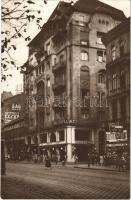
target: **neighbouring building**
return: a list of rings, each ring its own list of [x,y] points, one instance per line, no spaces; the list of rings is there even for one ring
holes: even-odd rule
[[[2,139],[5,139],[5,150],[6,156],[10,154],[11,158],[16,159],[16,153],[18,158],[18,152],[24,148],[25,148],[25,136],[28,135],[27,123],[26,120],[25,115],[26,101],[25,94],[23,93],[16,95],[10,97],[6,99],[2,102],[2,114],[3,122],[2,135],[1,133]]]
[[[1,132],[3,132],[4,120],[5,117],[4,112],[4,99],[5,101],[8,97],[9,98],[13,96],[14,95],[10,92],[3,91],[1,94]]]
[[[43,26],[42,30],[38,34],[29,44],[29,58],[23,67],[24,79],[24,91],[27,96],[29,101],[28,108],[28,119],[29,133],[27,136],[27,141],[32,140],[38,147],[40,153],[48,154],[52,157],[57,154],[59,159],[64,155],[69,163],[74,161],[74,154],[77,154],[80,161],[87,160],[87,155],[89,151],[96,151],[101,154],[104,154],[106,141],[105,136],[106,121],[108,110],[106,103],[106,73],[105,69],[106,61],[106,49],[102,41],[103,35],[123,21],[126,18],[123,12],[99,1],[95,0],[79,0],[73,4],[64,2],[60,2],[48,20]]]
[[[107,134],[107,151],[116,151],[120,149],[123,151],[129,152],[130,140],[130,18],[129,18],[124,21],[124,22],[120,24],[115,28],[109,31],[105,36],[103,40],[105,44],[107,47],[107,62],[106,67],[107,85],[107,89],[108,93],[107,94],[109,106],[109,119],[108,117],[109,128]]]

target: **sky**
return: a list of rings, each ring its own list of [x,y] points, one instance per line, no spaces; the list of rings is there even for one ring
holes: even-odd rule
[[[11,73],[10,72],[12,73],[12,77],[7,78],[7,80],[1,84],[1,91],[10,91],[15,95],[17,91],[16,90],[17,84],[20,88],[21,87],[23,82],[23,77],[21,73],[20,75],[20,71],[13,68],[12,68],[7,72]],[[27,43],[22,39],[20,39],[16,41],[17,51],[13,52],[12,56],[17,60],[18,65],[21,66],[27,61],[28,57],[28,50]],[[130,16],[130,0],[100,0],[100,1],[112,6],[123,11],[127,18],[128,17]],[[60,0],[48,0],[48,3],[46,4],[47,5],[43,4],[43,0],[38,0],[41,1],[41,9],[43,17],[43,23],[45,23],[57,5],[59,1]],[[32,23],[28,28],[28,33],[31,37],[32,39],[36,36],[39,31],[34,23]],[[70,0],[66,0],[68,1]]]

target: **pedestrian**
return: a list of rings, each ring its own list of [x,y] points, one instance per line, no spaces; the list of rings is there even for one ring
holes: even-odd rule
[[[78,162],[78,156],[76,154],[74,157],[75,161],[75,164],[79,163]]]
[[[54,157],[54,161],[57,166],[58,161],[57,154],[55,154]]]
[[[63,154],[61,158],[62,166],[66,165],[65,164],[65,156]]]
[[[48,155],[45,157],[45,167],[52,169],[51,168],[51,161]]]
[[[100,165],[103,166],[104,160],[104,159],[103,155],[100,155]]]
[[[90,153],[88,153],[87,159],[88,167],[90,167]]]

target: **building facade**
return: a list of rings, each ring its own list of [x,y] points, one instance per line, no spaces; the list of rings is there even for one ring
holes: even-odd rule
[[[106,125],[105,121],[108,109],[106,102],[106,73],[105,69],[106,59],[106,49],[102,41],[102,38],[105,33],[116,26],[125,19],[123,12],[96,0],[79,0],[74,5],[64,2],[60,2],[40,32],[29,44],[29,58],[26,64],[23,66],[24,70],[24,91],[27,96],[29,101],[28,106],[28,117],[29,135],[26,137],[34,140],[34,145],[38,143],[39,151],[48,154],[52,157],[57,154],[60,161],[62,155],[64,155],[69,163],[74,161],[74,155],[77,154],[80,161],[86,160],[88,152],[92,151],[96,151],[103,155],[105,151],[105,129]]]
[[[129,152],[130,136],[130,18],[129,18],[115,28],[108,32],[104,39],[104,43],[106,44],[107,48],[107,62],[106,66],[107,84],[107,89],[108,93],[107,94],[109,105],[109,133],[108,133],[111,139],[107,142],[107,148],[114,150],[121,147],[126,151],[128,150]]]
[[[18,150],[17,150],[19,147],[19,151],[23,149],[23,145],[25,145],[25,136],[28,135],[27,123],[26,120],[25,115],[26,101],[25,94],[22,93],[22,94],[15,95],[3,100],[2,105],[2,117],[3,121],[2,134],[1,133],[2,139],[6,140],[5,141],[5,152],[6,156],[9,155],[10,155],[12,159],[16,159],[15,153],[16,154],[18,155]],[[24,147],[25,149],[25,146]]]

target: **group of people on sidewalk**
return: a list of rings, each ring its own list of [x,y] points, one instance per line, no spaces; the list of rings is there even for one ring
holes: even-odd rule
[[[102,155],[97,154],[99,153],[88,153],[87,158],[87,163],[89,168],[91,164],[94,165],[105,166],[110,167],[114,167],[118,168],[119,171],[124,170],[129,170],[130,166],[129,167],[130,163],[129,156],[127,153],[128,152],[123,152],[122,154],[118,154],[115,152],[111,153],[109,153]],[[75,162],[77,163],[79,160],[78,156],[76,154],[76,157]]]
[[[124,170],[129,170],[130,166],[130,162],[129,155],[127,152],[109,152],[103,155],[100,155],[97,153],[88,152],[86,162],[87,160],[88,167],[90,167],[90,165],[97,165],[101,166],[114,167],[118,169],[119,171]],[[21,153],[20,155],[15,158],[15,157],[12,159],[11,160],[17,160],[21,161],[23,160],[32,161],[35,163],[45,163],[46,168],[47,167],[51,167],[51,164],[52,162],[56,164],[56,166],[58,162],[62,164],[64,166],[66,162],[66,156],[64,153],[58,156],[57,154],[54,154],[50,156],[47,153],[46,155],[42,154],[38,155],[38,153],[37,151],[33,151],[32,154],[31,154],[25,156]],[[79,162],[81,162],[81,159],[78,154],[74,154],[74,164],[76,164]],[[10,160],[10,156],[9,159]]]

